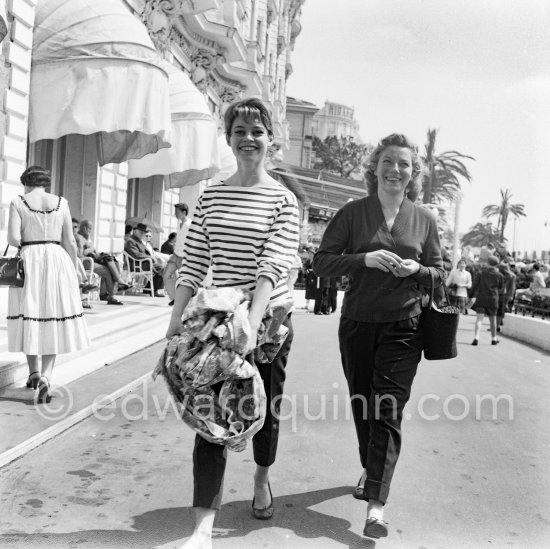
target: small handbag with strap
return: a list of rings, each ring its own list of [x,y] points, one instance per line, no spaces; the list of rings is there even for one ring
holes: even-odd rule
[[[438,308],[433,301],[434,295],[434,276],[430,271],[431,277],[431,283],[429,300],[427,308],[423,310],[421,320],[424,336],[424,343],[423,348],[424,354],[424,358],[428,360],[441,360],[455,358],[457,354],[456,336],[457,332],[460,314],[460,309],[454,305],[449,305],[450,301],[446,286],[443,282],[443,284],[447,305]]]
[[[9,243],[4,253],[3,257],[0,257],[0,286],[19,287],[23,287],[24,283],[24,276],[23,261],[19,254],[19,249],[16,256],[12,257],[6,257],[9,246]]]

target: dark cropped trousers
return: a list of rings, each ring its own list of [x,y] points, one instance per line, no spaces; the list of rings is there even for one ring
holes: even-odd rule
[[[419,326],[420,316],[400,321],[381,323],[358,322],[341,316],[339,330],[339,340],[342,363],[349,389],[352,410],[358,439],[361,464],[367,471],[364,495],[365,500],[376,499],[385,504],[388,497],[391,481],[401,448],[401,424],[404,407],[410,396],[411,388],[421,356],[422,346],[422,335]]]
[[[263,382],[267,399],[267,408],[265,421],[262,428],[252,437],[254,461],[261,466],[271,466],[275,461],[277,449],[279,432],[279,412],[286,374],[285,368],[287,363],[293,336],[293,327],[289,316],[283,324],[289,328],[289,332],[285,341],[272,363],[256,364]],[[193,457],[194,489],[193,506],[215,509],[220,509],[223,490],[223,484],[227,458],[227,450],[225,446],[211,443],[197,434],[195,441]],[[248,355],[247,360],[252,361],[252,357]]]

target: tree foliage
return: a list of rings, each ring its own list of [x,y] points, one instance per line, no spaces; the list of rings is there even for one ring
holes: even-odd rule
[[[517,218],[521,216],[526,216],[524,204],[512,204],[511,200],[513,196],[510,189],[500,189],[501,197],[501,202],[498,204],[493,204],[485,206],[482,211],[482,217],[489,218],[497,216],[497,228],[500,232],[500,239],[504,241],[504,233],[509,216],[511,215]]]
[[[485,223],[479,222],[470,228],[468,232],[463,235],[461,239],[461,244],[464,246],[480,247],[492,244],[497,248],[505,243],[506,239],[501,239],[499,228],[493,226],[490,222]]]
[[[348,178],[355,171],[362,174],[372,148],[370,145],[361,144],[356,142],[352,136],[345,137],[329,136],[322,140],[317,137],[313,138],[312,146],[316,160],[313,167],[319,170],[325,170],[343,177]]]
[[[438,129],[428,129],[427,136],[427,141],[425,145],[425,152],[422,158],[424,165],[424,172],[422,178],[422,200],[424,204],[437,203],[454,200],[456,196],[461,189],[461,178],[471,182],[471,175],[463,160],[476,160],[472,157],[453,150],[444,152],[440,154],[436,154],[436,141]]]

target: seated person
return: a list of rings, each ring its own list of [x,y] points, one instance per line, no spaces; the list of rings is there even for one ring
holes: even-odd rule
[[[532,267],[528,274],[531,280],[528,289],[520,289],[516,291],[516,296],[521,298],[530,300],[532,297],[534,295],[546,287],[546,285],[544,277],[540,271],[540,265],[536,262]]]
[[[81,259],[84,257],[82,251],[82,244],[79,238],[78,232],[80,223],[76,218],[72,218],[72,225],[73,233],[77,246],[77,253],[78,261],[76,271],[77,269],[77,276],[79,283],[81,294],[86,294],[89,292],[98,288],[96,281],[90,279]],[[82,298],[82,304],[84,308],[92,309],[92,307],[88,300],[81,296]]]
[[[145,261],[142,268],[149,269],[152,264],[154,290],[155,296],[159,297],[164,294],[163,289],[164,285],[162,276],[163,268],[155,257],[145,244],[145,234],[148,230],[146,225],[142,223],[138,223],[134,229],[130,238],[125,243],[124,250],[131,258],[138,259],[151,259],[151,264]],[[134,266],[130,264],[130,269]]]
[[[152,241],[152,236],[153,236],[152,232],[149,228],[144,235],[144,243],[151,253],[152,256],[156,258],[156,263],[160,265],[164,269],[168,260],[170,257],[169,255],[159,252],[158,248],[154,248]]]
[[[125,227],[124,243],[126,243],[127,240],[130,239],[132,234],[133,228],[131,225],[126,224]]]
[[[171,255],[174,253],[174,248],[177,236],[177,232],[171,232],[168,237],[168,238],[162,245],[160,249],[160,252],[164,254]]]
[[[80,224],[79,233],[76,235],[78,252],[82,254],[81,257],[91,257],[94,261],[94,273],[101,277],[100,299],[105,301],[111,305],[122,305],[124,304],[113,296],[119,290],[125,290],[129,288],[128,284],[123,284],[120,280],[120,270],[115,258],[111,254],[98,253],[95,249],[91,236],[93,226],[89,220],[83,220]]]

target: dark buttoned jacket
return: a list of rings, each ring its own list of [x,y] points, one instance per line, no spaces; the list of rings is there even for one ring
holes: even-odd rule
[[[335,215],[325,230],[320,247],[314,256],[313,269],[318,276],[331,277],[348,275],[349,287],[345,294],[342,307],[342,316],[362,322],[390,322],[406,319],[420,314],[422,297],[431,283],[431,274],[438,287],[445,279],[436,220],[428,209],[414,204],[408,199],[404,199],[390,231],[387,226],[378,196],[374,194],[367,197],[347,203]],[[365,254],[380,249],[389,250],[404,259],[413,259],[421,265],[420,270],[413,275],[402,278],[365,265]]]

